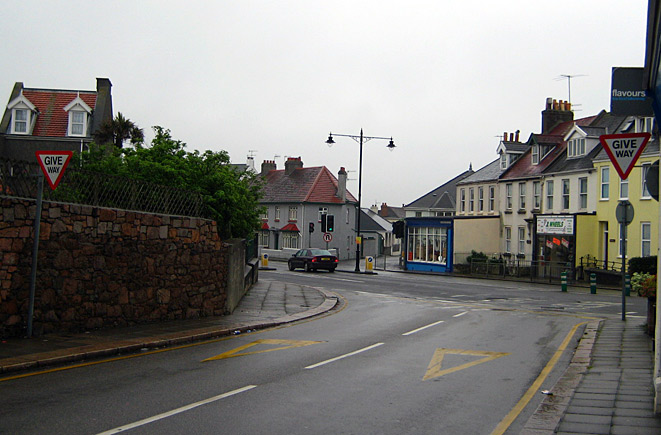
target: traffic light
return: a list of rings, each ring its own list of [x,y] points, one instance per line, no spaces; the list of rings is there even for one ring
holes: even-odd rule
[[[322,214],[321,217],[321,232],[325,233],[326,231],[327,233],[327,214]]]
[[[405,228],[405,224],[404,221],[397,221],[393,223],[393,233],[395,234],[396,238],[400,238],[400,239],[404,237]]]
[[[311,222],[309,224],[309,232],[312,233],[314,232],[314,224],[315,223]]]
[[[327,215],[327,223],[326,221],[327,232],[333,232],[334,230],[334,215]]]

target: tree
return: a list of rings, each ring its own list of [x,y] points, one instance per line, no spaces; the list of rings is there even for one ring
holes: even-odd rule
[[[135,145],[143,143],[144,139],[143,130],[130,120],[122,115],[119,111],[117,115],[114,119],[107,121],[101,125],[95,136],[95,141],[100,144],[105,144],[112,143],[116,148],[121,149],[123,148],[124,141],[130,139],[131,144]]]
[[[149,147],[137,142],[133,148],[120,149],[115,148],[109,152],[102,146],[92,145],[89,152],[83,154],[83,164],[86,169],[104,173],[124,176],[191,191],[201,194],[207,217],[216,220],[219,233],[223,238],[239,237],[243,238],[252,237],[259,224],[259,205],[262,183],[260,178],[252,172],[239,172],[231,165],[227,151],[214,152],[209,150],[202,153],[198,151],[190,152],[185,151],[186,144],[172,138],[169,130],[154,126],[155,136]]]

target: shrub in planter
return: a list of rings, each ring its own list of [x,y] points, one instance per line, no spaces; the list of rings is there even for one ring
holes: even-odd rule
[[[631,281],[631,289],[636,292],[639,296],[644,297],[656,297],[656,275],[648,273],[643,273],[637,272],[632,274]]]

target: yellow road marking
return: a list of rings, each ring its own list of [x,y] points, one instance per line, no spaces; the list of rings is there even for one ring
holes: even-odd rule
[[[535,381],[515,406],[493,431],[491,435],[502,435],[509,427],[523,410],[541,386],[552,370],[571,340],[578,328],[589,322],[583,322],[575,325],[567,335],[551,359],[547,364]]]
[[[505,356],[510,355],[509,353],[499,352],[480,351],[456,349],[440,348],[435,351],[435,353],[430,362],[425,375],[423,381],[438,377],[461,370]],[[448,354],[478,356],[484,357],[474,361],[450,368],[445,369],[441,369],[444,356]]]
[[[314,344],[322,343],[322,341],[283,340],[278,339],[264,339],[260,340],[257,340],[253,342],[204,360],[202,362],[212,361],[217,360],[235,357],[262,353],[275,351],[306,346]],[[257,345],[284,345],[280,347],[271,348],[247,352],[241,352]]]

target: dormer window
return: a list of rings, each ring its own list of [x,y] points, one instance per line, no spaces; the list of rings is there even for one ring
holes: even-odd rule
[[[500,159],[500,163],[501,169],[507,169],[507,157],[506,153],[502,152],[501,151]]]
[[[532,148],[531,152],[532,158],[532,164],[536,165],[537,164],[539,163],[539,146],[537,145],[533,145]]]
[[[71,136],[82,137],[87,136],[87,129],[88,121],[92,110],[78,95],[74,100],[67,105],[64,109],[68,114],[68,121],[67,136]]]
[[[37,108],[21,93],[17,98],[10,102],[7,108],[11,110],[11,121],[9,129],[9,134],[17,134],[26,135],[31,134],[36,118]]]
[[[579,157],[585,155],[586,151],[586,146],[584,138],[576,138],[578,139],[573,139],[569,141],[568,146],[568,157]]]

